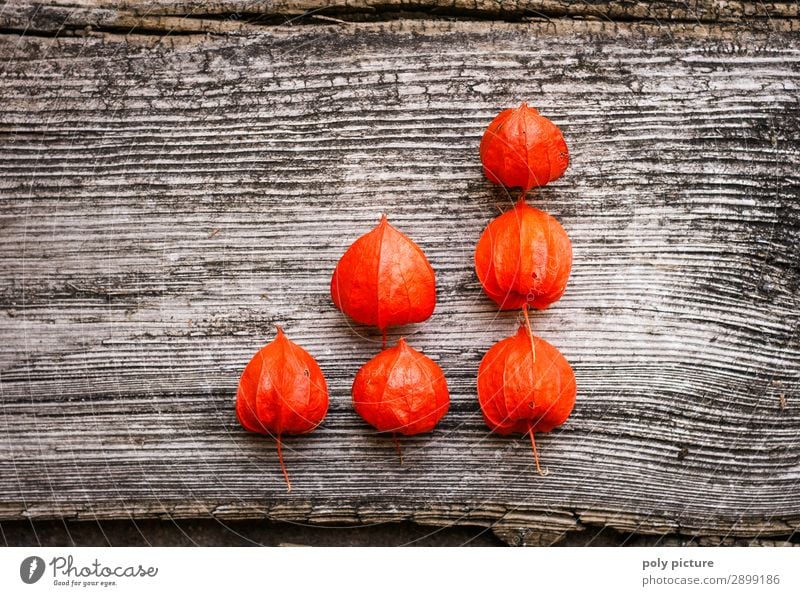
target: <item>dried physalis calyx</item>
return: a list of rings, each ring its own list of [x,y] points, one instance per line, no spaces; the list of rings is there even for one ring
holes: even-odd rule
[[[524,103],[518,108],[505,109],[490,123],[483,136],[480,147],[480,154],[486,176],[492,181],[508,187],[521,187],[524,192],[534,187],[542,186],[562,176],[569,163],[569,153],[561,131],[556,125],[537,111]]]
[[[436,300],[434,271],[420,248],[404,234],[390,225],[384,215],[377,227],[354,242],[341,258],[336,267],[331,280],[331,295],[336,307],[359,323],[376,326],[384,332],[389,327],[424,321],[432,315]]]
[[[475,258],[476,273],[487,295],[503,309],[517,309],[526,306],[543,309],[559,299],[564,294],[572,263],[572,249],[569,237],[557,220],[545,212],[531,207],[521,198],[512,209],[494,219],[483,232],[476,247]]]
[[[518,433],[529,434],[537,468],[541,472],[534,437],[534,432],[548,432],[564,423],[574,407],[576,396],[576,381],[571,367],[559,350],[544,340],[534,336],[523,324],[516,335],[497,342],[485,355],[479,367],[477,383],[478,400],[487,425],[495,432],[502,434]]]
[[[291,485],[282,456],[281,435],[307,433],[315,429],[322,421],[327,413],[329,401],[327,385],[322,372],[315,359],[299,346],[288,339],[279,326],[276,338],[257,352],[245,368],[240,379],[237,393],[236,414],[242,426],[249,431],[276,437],[279,462],[289,490]]]
[[[413,435],[430,431],[449,409],[449,392],[442,369],[431,359],[411,347],[401,338],[395,347],[384,350],[362,367],[355,377],[352,392],[355,409],[364,420],[381,432],[406,435]]]

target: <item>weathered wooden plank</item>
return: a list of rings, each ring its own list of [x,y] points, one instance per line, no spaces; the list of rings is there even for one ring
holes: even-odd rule
[[[85,28],[123,32],[143,31],[162,34],[197,33],[244,33],[259,29],[266,24],[294,25],[323,20],[355,21],[378,20],[409,16],[522,19],[549,19],[563,17],[609,21],[643,20],[658,23],[731,23],[768,30],[797,31],[800,27],[797,2],[722,2],[715,0],[631,2],[624,0],[606,0],[582,2],[559,0],[327,0],[234,0],[209,2],[194,0],[142,0],[123,2],[112,0],[52,0],[46,3],[23,0],[7,0],[0,10],[0,28],[36,33],[67,35],[77,33],[83,34]]]
[[[1,381],[0,518],[256,517],[326,524],[408,520],[429,524],[473,523],[491,526],[507,540],[546,544],[573,529],[606,525],[624,531],[719,536],[787,535],[800,524],[798,280],[800,158],[797,151],[800,44],[794,35],[743,33],[735,40],[721,28],[662,29],[644,25],[557,21],[550,24],[394,22],[358,26],[278,27],[236,38],[93,35],[81,39],[0,37],[0,221]],[[579,377],[578,406],[561,431],[539,438],[549,477],[536,477],[526,442],[487,434],[475,400],[475,375],[482,353],[516,328],[514,313],[498,313],[482,295],[470,262],[481,228],[511,199],[483,179],[476,152],[481,132],[496,110],[525,98],[562,125],[573,156],[568,174],[533,198],[561,219],[574,241],[575,268],[564,300],[535,318],[536,331],[564,351]],[[441,363],[452,391],[452,409],[435,433],[405,440],[405,465],[400,467],[391,444],[360,422],[348,403],[355,370],[379,349],[376,332],[350,324],[331,304],[326,285],[339,254],[384,211],[424,248],[438,273],[439,303],[432,320],[395,331]],[[330,415],[318,433],[288,441],[287,458],[296,490],[286,495],[271,442],[241,431],[232,412],[236,381],[250,354],[271,336],[276,322],[318,358],[333,392]]]

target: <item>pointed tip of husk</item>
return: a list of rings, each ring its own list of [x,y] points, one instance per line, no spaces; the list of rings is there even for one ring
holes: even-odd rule
[[[386,351],[387,347],[388,335],[387,331],[387,327],[380,327],[381,335],[381,349]]]
[[[539,476],[543,477],[549,475],[549,471],[547,468],[543,468],[540,464],[538,453],[534,437],[534,429],[532,424],[530,424],[528,430],[528,434],[530,438],[531,445],[534,457],[536,469]]]
[[[399,462],[402,467],[404,464],[402,449],[400,443],[397,437],[397,433],[393,432],[392,435],[392,439],[399,458]]]
[[[281,439],[281,435],[279,433],[276,437],[277,448],[277,452],[279,460],[281,470],[283,474],[287,487],[287,492],[292,492],[292,485],[289,477],[288,472],[283,459]]]
[[[276,333],[276,339],[284,337],[286,337],[284,332],[281,326],[277,324],[275,325]]]

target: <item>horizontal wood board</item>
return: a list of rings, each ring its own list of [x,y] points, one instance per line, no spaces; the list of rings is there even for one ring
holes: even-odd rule
[[[624,531],[719,536],[791,535],[800,522],[798,283],[800,45],[795,35],[722,26],[559,21],[512,23],[403,20],[355,25],[268,26],[233,37],[88,34],[79,38],[0,35],[0,297],[2,429],[0,433],[0,517],[265,517],[308,523],[374,523],[390,520],[488,525],[510,542],[551,543],[570,531],[601,525]],[[482,131],[498,110],[526,99],[563,128],[573,159],[565,177],[532,196],[532,203],[558,216],[574,241],[575,267],[564,299],[533,319],[536,332],[562,350],[574,367],[580,388],[575,413],[560,431],[537,437],[548,477],[537,477],[526,440],[489,435],[474,395],[477,365],[490,345],[515,331],[517,314],[500,312],[483,296],[472,268],[472,250],[485,224],[515,199],[482,177],[477,149]],[[382,211],[425,250],[437,273],[438,305],[430,321],[394,331],[441,364],[451,388],[452,410],[432,434],[405,439],[402,467],[391,443],[361,422],[348,403],[353,374],[380,349],[378,333],[350,322],[331,305],[327,287],[334,264],[351,241],[375,225]],[[236,423],[233,404],[238,375],[253,352],[272,337],[276,322],[317,358],[330,383],[330,416],[314,435],[287,440],[286,458],[296,490],[287,495],[271,440],[247,434]]]

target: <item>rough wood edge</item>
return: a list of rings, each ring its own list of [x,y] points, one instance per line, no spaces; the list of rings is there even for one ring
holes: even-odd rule
[[[680,522],[652,515],[642,522],[633,515],[615,512],[562,510],[545,513],[520,507],[506,508],[495,505],[476,507],[452,505],[414,509],[407,505],[355,504],[314,502],[296,503],[219,503],[198,501],[193,504],[161,501],[157,502],[99,502],[92,505],[31,503],[0,503],[0,521],[31,520],[53,520],[99,521],[121,519],[154,520],[213,519],[223,521],[263,520],[325,526],[352,526],[399,522],[410,522],[425,526],[442,527],[457,525],[486,527],[507,544],[519,546],[550,546],[561,542],[574,533],[608,530],[621,534],[644,536],[670,536],[672,541],[710,545],[731,544],[743,541],[777,539],[776,543],[786,542],[800,530],[800,519],[741,519],[729,526],[725,534],[721,534],[719,526],[709,530],[701,527],[682,526]]]
[[[721,3],[708,0],[689,6],[664,1],[652,3],[607,2],[599,6],[588,2],[573,3],[556,0],[501,2],[487,0],[443,2],[439,0],[421,0],[410,3],[399,0],[332,0],[233,1],[204,3],[189,0],[174,2],[133,2],[115,3],[93,0],[57,0],[47,3],[11,0],[0,10],[0,33],[15,33],[28,35],[65,36],[102,32],[113,34],[178,35],[208,34],[223,35],[244,34],[275,26],[328,25],[359,27],[371,22],[382,22],[403,19],[445,20],[462,19],[502,20],[514,22],[552,22],[561,20],[596,23],[608,26],[623,23],[629,24],[639,22],[659,27],[682,25],[692,28],[708,24],[728,25],[740,30],[771,31],[799,31],[798,4],[742,2]]]

